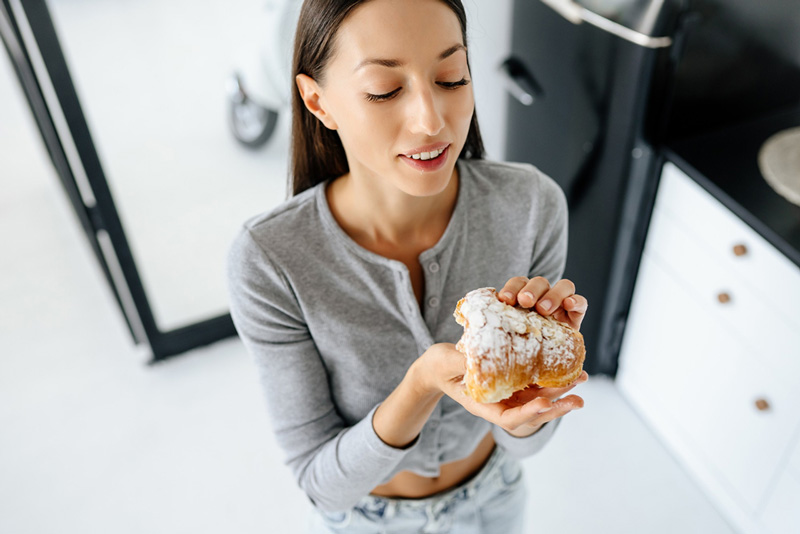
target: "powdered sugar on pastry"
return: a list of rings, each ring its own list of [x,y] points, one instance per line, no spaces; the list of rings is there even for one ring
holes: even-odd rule
[[[497,402],[534,383],[544,387],[563,387],[577,379],[581,372],[585,351],[582,335],[568,325],[519,306],[510,306],[499,300],[494,288],[481,288],[470,292],[458,302],[454,315],[458,324],[464,326],[464,333],[455,347],[467,357],[464,382],[468,394],[480,402]]]

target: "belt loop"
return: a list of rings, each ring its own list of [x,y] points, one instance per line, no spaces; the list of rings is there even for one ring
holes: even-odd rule
[[[395,515],[397,507],[397,503],[392,499],[387,499],[387,504],[385,509],[384,514],[385,519],[392,519]]]
[[[452,525],[451,509],[454,504],[454,495],[450,495],[445,499],[429,499],[425,508],[427,520],[422,532],[425,534],[433,534],[445,531],[449,531]]]
[[[425,509],[427,518],[427,521],[423,529],[423,534],[434,534],[438,532],[438,518],[435,516],[433,508],[434,502],[431,500],[429,500]]]

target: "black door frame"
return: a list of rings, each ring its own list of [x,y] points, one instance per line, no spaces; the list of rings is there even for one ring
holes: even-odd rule
[[[135,344],[148,343],[152,353],[151,364],[202,346],[236,335],[230,313],[168,331],[162,331],[157,325],[85,118],[48,8],[44,0],[18,0],[15,11],[10,0],[0,0],[0,36],[22,87],[47,151],[66,194],[118,304]],[[92,198],[78,186],[75,165],[82,167]],[[42,88],[43,76],[49,77],[57,101],[48,101]],[[66,123],[67,131],[58,128],[52,114],[52,106],[59,106]],[[64,141],[66,136],[70,137],[77,153],[78,162],[68,159]],[[31,50],[38,51],[43,66],[38,73],[30,54]],[[30,29],[31,38],[26,39],[20,29],[21,24]]]

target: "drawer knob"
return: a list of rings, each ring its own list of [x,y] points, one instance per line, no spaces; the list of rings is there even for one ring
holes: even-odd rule
[[[733,247],[733,251],[736,256],[743,256],[747,254],[747,247],[743,244],[738,244]]]
[[[755,405],[758,410],[761,411],[766,411],[770,409],[770,405],[766,399],[760,398],[755,401]]]
[[[730,294],[726,292],[720,292],[717,297],[719,302],[723,304],[730,302],[731,298]]]

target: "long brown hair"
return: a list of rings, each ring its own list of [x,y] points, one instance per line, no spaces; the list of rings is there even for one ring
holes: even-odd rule
[[[347,173],[349,169],[345,152],[337,132],[329,129],[306,108],[295,82],[296,75],[303,73],[312,78],[320,85],[324,83],[325,68],[333,53],[334,37],[342,22],[355,8],[369,0],[305,0],[300,13],[295,37],[291,83],[293,87],[292,112],[291,170],[290,181],[292,194],[296,195],[320,183]],[[459,158],[478,159],[484,157],[484,149],[476,114],[473,113],[466,141]],[[461,0],[442,0],[457,16],[461,27],[463,44],[467,46],[466,30],[467,26],[466,13]],[[469,59],[467,54],[467,65],[469,69]]]

